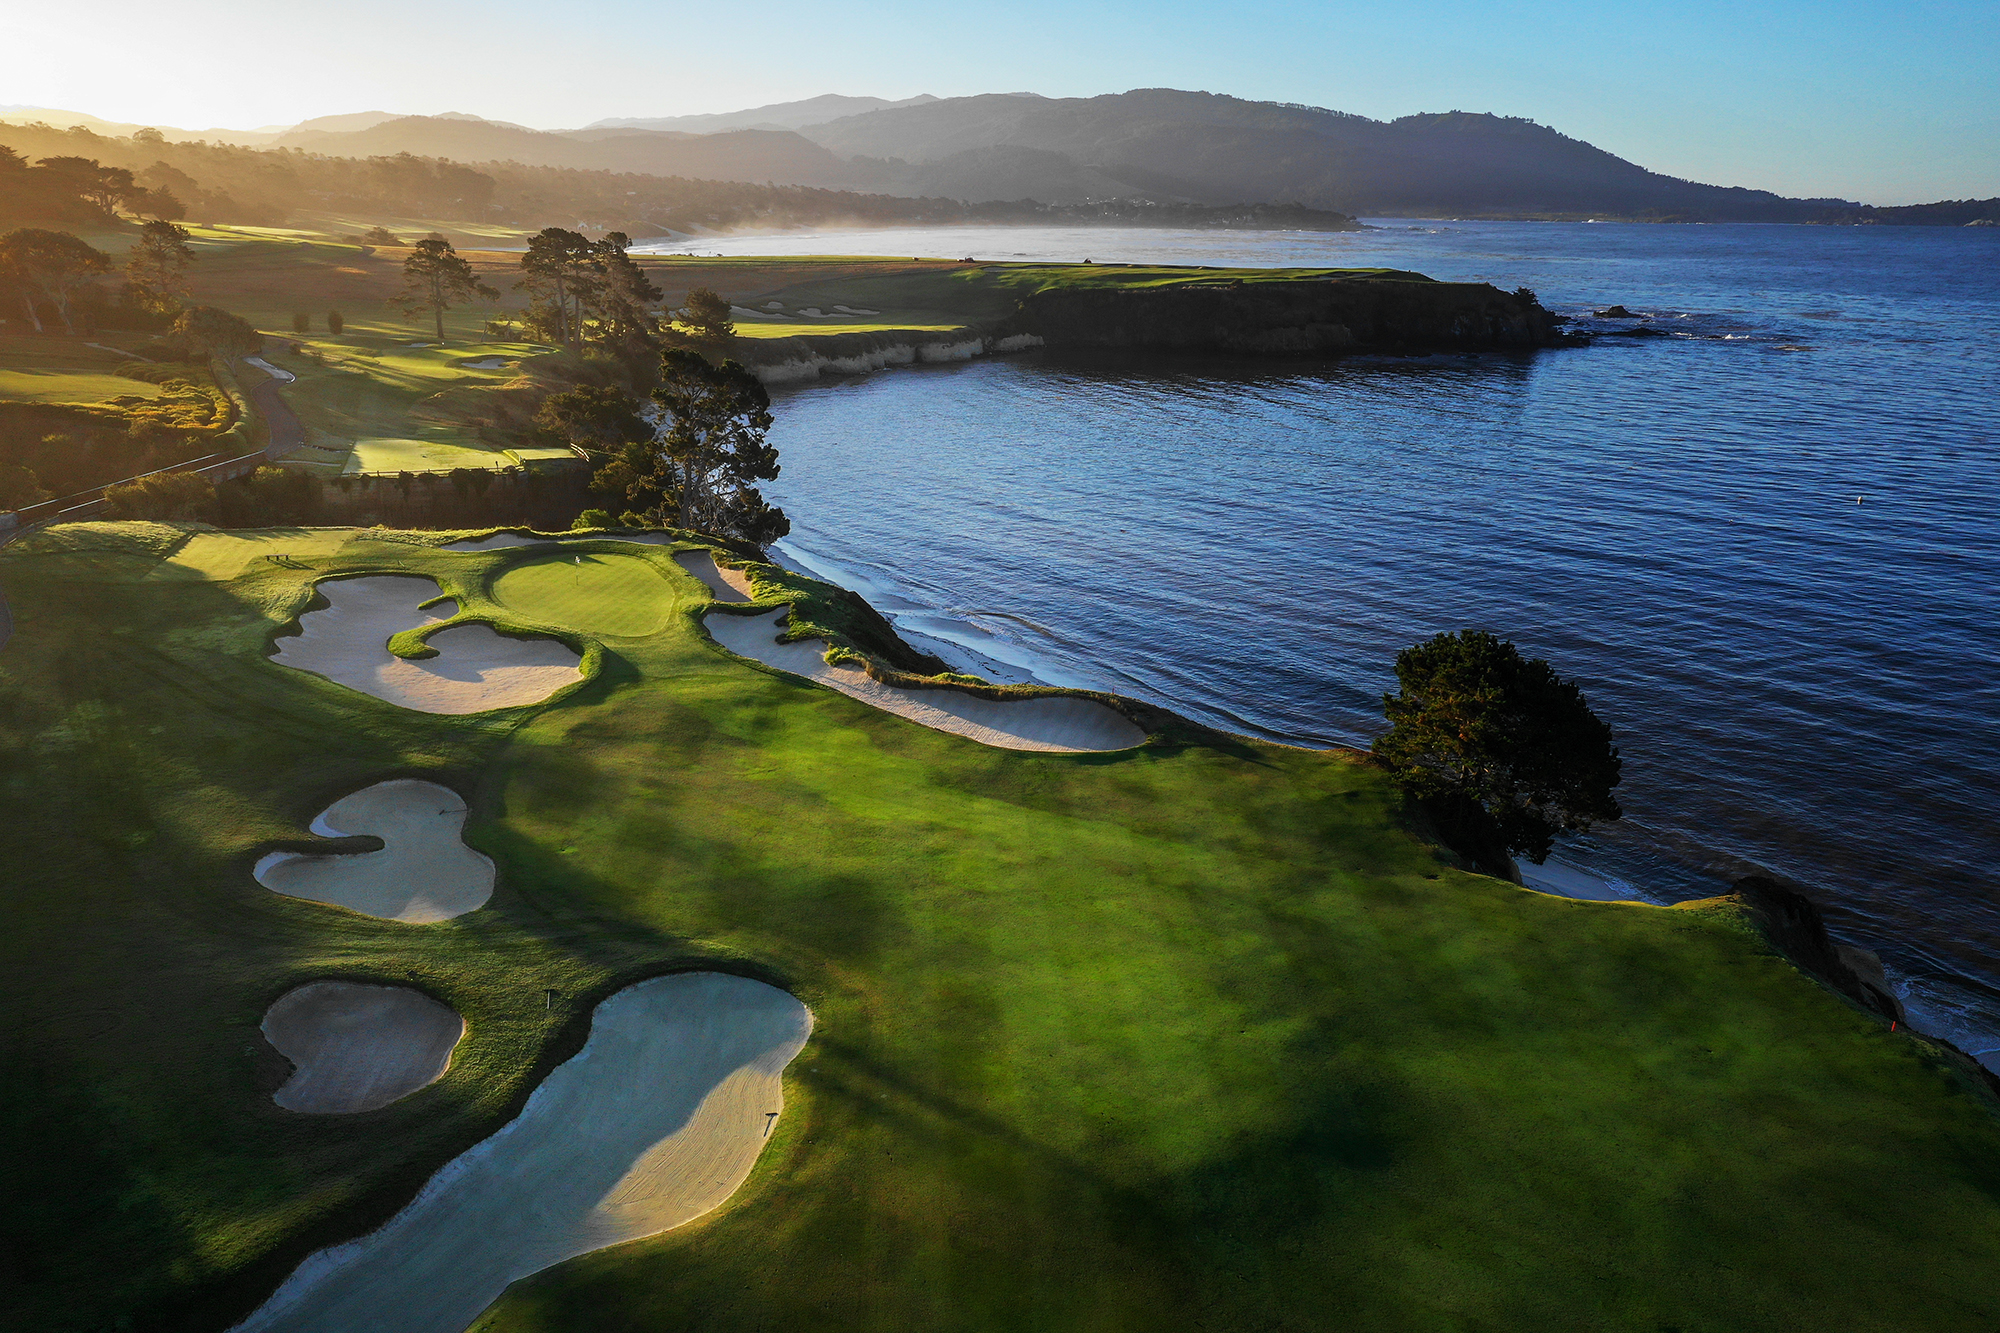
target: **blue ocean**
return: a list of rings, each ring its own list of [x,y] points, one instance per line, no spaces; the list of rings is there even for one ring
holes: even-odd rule
[[[1817,897],[1837,938],[1879,951],[1918,1023],[2000,1063],[2000,378],[2000,229],[1502,223],[1378,219],[1364,234],[977,229],[741,237],[703,246],[724,253],[839,253],[1261,265],[1377,265],[1537,291],[1546,305],[1604,333],[1640,324],[1659,333],[1531,354],[1293,363],[1036,353],[818,382],[776,395],[783,477],[766,489],[795,523],[781,555],[865,593],[911,637],[998,676],[1120,690],[1231,730],[1308,746],[1370,742],[1398,649],[1441,630],[1486,627],[1580,681],[1625,755],[1624,821],[1561,845],[1546,875],[1660,903],[1715,895],[1742,873],[1776,872]],[[1650,320],[1597,320],[1589,313],[1615,303]]]

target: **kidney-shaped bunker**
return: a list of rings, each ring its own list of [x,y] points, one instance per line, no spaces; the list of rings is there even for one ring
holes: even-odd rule
[[[437,1080],[448,1068],[452,1051],[466,1029],[463,1019],[451,1009],[409,988],[324,980],[300,986],[280,997],[269,1009],[261,1027],[268,1041],[295,1065],[295,1073],[272,1096],[277,1105],[296,1112],[322,1114],[356,1113],[383,1107]]]
[[[496,877],[492,860],[466,846],[460,837],[468,809],[456,792],[435,783],[404,779],[379,783],[336,801],[313,821],[312,830],[328,838],[363,835],[379,838],[385,846],[374,852],[330,854],[275,852],[261,858],[252,872],[260,885],[287,896],[335,904],[378,917],[416,923],[439,922],[479,908],[490,898]]]
[[[388,638],[405,630],[442,622],[457,613],[451,602],[426,612],[418,607],[442,591],[432,579],[408,575],[371,575],[322,581],[317,589],[330,605],[301,615],[299,635],[279,638],[273,662],[319,675],[402,707],[440,714],[465,714],[539,702],[581,677],[578,655],[556,639],[505,637],[484,624],[467,624],[436,632],[427,643],[438,655],[422,660],[401,659],[388,651]]]

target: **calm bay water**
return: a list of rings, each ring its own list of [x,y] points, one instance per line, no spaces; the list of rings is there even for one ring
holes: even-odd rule
[[[1621,302],[1673,335],[1525,355],[1293,364],[1028,355],[825,383],[782,393],[776,412],[785,473],[769,490],[795,521],[785,555],[864,591],[912,634],[963,645],[1052,681],[1119,689],[1230,729],[1296,742],[1365,744],[1376,732],[1396,650],[1442,629],[1489,627],[1580,680],[1626,756],[1625,821],[1557,853],[1658,902],[1711,894],[1756,868],[1797,879],[1826,904],[1837,936],[1880,950],[1921,1022],[2000,1064],[2000,818],[2000,350],[2000,230],[1399,222],[1363,235],[968,229],[739,238],[704,249],[1253,264],[1368,264],[1534,289],[1565,314]]]

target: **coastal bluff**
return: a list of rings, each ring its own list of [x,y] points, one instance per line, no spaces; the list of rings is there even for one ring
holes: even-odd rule
[[[828,306],[837,298],[866,308],[883,322],[874,328],[739,338],[734,351],[767,384],[816,379],[825,374],[863,374],[890,366],[957,361],[1040,346],[1056,350],[1141,349],[1254,358],[1332,358],[1351,355],[1416,355],[1528,350],[1576,341],[1526,288],[1510,293],[1486,283],[1438,282],[1416,273],[1394,270],[1203,270],[1114,265],[980,265],[970,272],[934,275],[914,298],[907,281],[790,289],[791,305]],[[920,301],[919,310],[891,309]]]
[[[1255,356],[1323,356],[1530,349],[1567,342],[1556,318],[1527,293],[1506,293],[1489,284],[1435,282],[1413,276],[1404,278],[1197,283],[1139,288],[1051,287],[1024,298],[1010,332],[1033,335],[1054,348],[1154,348]]]

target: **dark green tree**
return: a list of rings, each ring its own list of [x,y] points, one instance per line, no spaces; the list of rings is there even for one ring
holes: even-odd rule
[[[755,377],[733,360],[717,366],[692,349],[672,348],[662,354],[659,386],[652,396],[664,413],[661,428],[647,440],[628,444],[596,475],[593,485],[603,494],[622,495],[639,521],[711,533],[763,546],[789,533],[790,523],[781,510],[768,504],[753,483],[779,476],[778,453],[765,439],[772,422],[767,391]]]
[[[595,299],[602,280],[600,258],[593,243],[577,232],[548,227],[531,239],[519,264],[525,276],[517,286],[530,292],[531,306],[528,321],[546,339],[571,350],[581,346],[585,314]]]
[[[206,478],[195,472],[160,472],[111,487],[104,492],[105,517],[117,520],[213,521],[217,514],[217,495],[214,485]]]
[[[677,312],[668,339],[673,344],[717,356],[726,352],[733,343],[735,332],[729,301],[712,290],[698,286],[690,291],[682,308]]]
[[[23,227],[0,237],[0,265],[10,286],[22,294],[25,311],[37,332],[44,331],[34,299],[39,294],[54,307],[67,333],[75,333],[70,317],[70,301],[77,291],[112,269],[110,258],[70,233]]]
[[[136,216],[146,216],[163,221],[176,221],[186,216],[186,208],[179,197],[170,190],[136,188],[125,201],[128,209]]]
[[[200,356],[251,356],[262,349],[263,336],[241,317],[213,307],[198,306],[182,310],[172,327],[170,336],[181,343],[190,354]]]
[[[327,329],[331,336],[337,337],[342,334],[344,327],[344,317],[339,310],[329,310],[325,315]]]
[[[624,391],[611,386],[585,385],[551,395],[542,404],[535,421],[566,443],[601,457],[615,455],[627,446],[652,440],[654,428],[641,414],[637,402]]]
[[[133,173],[129,169],[103,166],[96,160],[73,156],[61,156],[41,159],[40,166],[58,177],[65,189],[88,201],[107,218],[115,217],[118,206],[138,190]]]
[[[125,273],[135,301],[141,308],[164,314],[175,312],[182,308],[190,291],[185,270],[197,258],[189,244],[190,232],[170,221],[159,219],[144,224],[137,242],[128,254]]]
[[[417,242],[405,260],[403,289],[393,302],[410,319],[427,310],[434,317],[436,338],[441,344],[445,339],[443,316],[446,310],[474,299],[496,300],[500,293],[479,280],[469,262],[457,253],[448,240],[433,236]]]
[[[628,255],[629,237],[620,232],[611,232],[593,246],[598,276],[590,295],[590,339],[636,370],[646,368],[659,351],[658,322],[652,311],[662,299],[662,293],[646,276],[644,270]]]
[[[1612,792],[1621,782],[1621,761],[1609,727],[1594,715],[1578,685],[1559,676],[1545,660],[1524,658],[1514,645],[1482,630],[1440,635],[1400,652],[1395,662],[1400,692],[1383,698],[1390,729],[1374,743],[1373,753],[1391,767],[1403,788],[1431,803],[1449,825],[1474,842],[1498,842],[1509,854],[1523,854],[1538,865],[1546,859],[1556,836],[1622,817]]]

